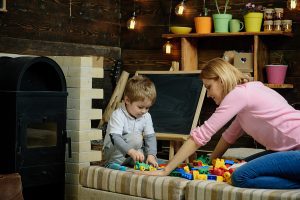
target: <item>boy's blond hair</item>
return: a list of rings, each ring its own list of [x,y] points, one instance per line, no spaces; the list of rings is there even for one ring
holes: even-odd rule
[[[250,81],[249,77],[248,76],[244,74],[235,67],[221,58],[216,58],[207,62],[203,68],[199,76],[203,79],[213,79],[217,80],[220,79],[222,83],[223,87],[223,96],[226,96],[230,91],[234,89],[236,85],[242,84]]]
[[[126,85],[124,92],[124,96],[126,96],[129,98],[130,102],[143,101],[147,98],[152,102],[152,106],[156,99],[156,89],[154,84],[150,79],[145,76],[139,75],[135,75],[129,79]]]

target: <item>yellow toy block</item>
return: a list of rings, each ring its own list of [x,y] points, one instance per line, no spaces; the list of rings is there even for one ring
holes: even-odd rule
[[[183,168],[185,172],[190,172],[189,168],[190,167],[186,166]]]
[[[215,181],[222,182],[224,181],[224,178],[221,176],[217,176],[217,180]]]
[[[207,175],[203,174],[199,174],[197,177],[197,180],[207,180]]]

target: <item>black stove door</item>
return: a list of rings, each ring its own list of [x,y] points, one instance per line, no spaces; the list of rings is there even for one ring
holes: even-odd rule
[[[37,185],[49,184],[53,183],[64,182],[65,148],[65,114],[41,114],[27,113],[19,115],[19,127],[18,132],[20,140],[17,155],[18,153],[17,167],[19,169],[22,179],[23,187],[29,187]]]

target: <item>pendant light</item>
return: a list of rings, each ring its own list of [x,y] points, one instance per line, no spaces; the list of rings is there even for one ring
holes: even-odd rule
[[[299,0],[288,0],[287,3],[287,7],[289,10],[293,10],[296,9],[298,1]]]
[[[166,54],[171,54],[172,53],[172,49],[173,45],[169,42],[171,41],[167,41],[163,46],[163,52]]]
[[[131,18],[127,21],[127,28],[130,30],[134,30],[136,27],[137,22],[136,21],[136,16],[134,11],[133,14]]]
[[[172,52],[173,45],[172,45],[170,41],[167,41],[163,46],[163,53],[166,54],[171,54]],[[170,26],[171,20],[172,8],[173,4],[172,1],[174,0],[171,0],[170,3],[169,15],[168,22],[168,30],[170,33]]]
[[[136,17],[135,6],[135,0],[133,0],[133,12],[132,16],[127,22],[127,28],[130,30],[132,30],[136,29],[137,25]]]
[[[175,8],[175,14],[180,16],[183,15],[185,8],[186,10],[186,4],[185,6],[184,0],[182,2],[178,4]]]

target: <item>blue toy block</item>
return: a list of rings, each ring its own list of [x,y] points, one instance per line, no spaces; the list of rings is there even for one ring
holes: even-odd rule
[[[225,166],[226,164],[233,165],[234,163],[234,161],[232,160],[225,160]]]
[[[173,171],[176,171],[180,173],[185,173],[184,169],[180,168],[177,168]]]
[[[207,175],[207,180],[217,180],[217,176],[215,175]]]
[[[193,180],[193,178],[192,174],[188,173],[184,173],[180,175],[182,176],[180,177],[188,179],[189,180]]]

